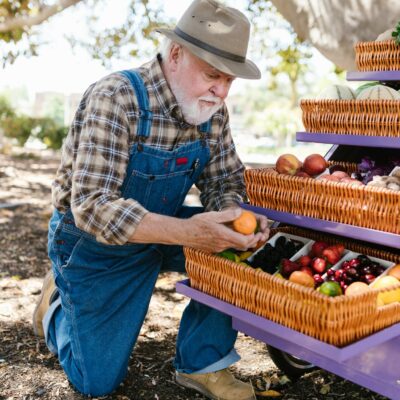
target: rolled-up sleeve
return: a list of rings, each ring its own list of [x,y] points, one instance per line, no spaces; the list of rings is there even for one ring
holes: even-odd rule
[[[79,139],[72,179],[71,202],[71,209],[77,226],[84,231],[94,235],[98,241],[107,244],[125,244],[132,235],[140,221],[148,211],[139,203],[132,199],[125,199],[121,197],[121,188],[124,180],[129,159],[129,123],[125,112],[115,93],[94,90],[87,105],[86,116],[84,120]]]
[[[210,156],[210,160],[200,177],[196,185],[201,192],[200,199],[203,205],[207,211],[220,210],[233,205],[237,205],[245,199],[246,194],[244,180],[244,167],[236,151],[235,145],[232,138],[229,123],[229,119],[227,110],[225,110],[224,117],[224,122],[220,134],[216,143],[212,147],[212,151]]]

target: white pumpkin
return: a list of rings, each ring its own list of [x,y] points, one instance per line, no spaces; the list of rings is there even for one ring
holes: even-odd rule
[[[400,93],[393,89],[387,86],[381,85],[377,85],[365,89],[361,91],[357,97],[357,100],[363,100],[367,99],[374,100],[396,100],[400,99]]]
[[[392,35],[393,30],[392,28],[385,31],[379,35],[378,36],[375,40],[376,41],[384,41],[392,39],[394,39]]]
[[[344,85],[339,85],[335,84],[327,88],[320,93],[317,97],[317,99],[342,99],[340,100],[356,99],[356,95],[352,88],[349,87]]]

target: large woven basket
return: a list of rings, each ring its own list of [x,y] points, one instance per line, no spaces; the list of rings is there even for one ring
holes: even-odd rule
[[[299,103],[302,110],[302,118],[305,129],[310,132],[361,135],[372,136],[395,137],[400,137],[400,100],[303,100]]]
[[[400,46],[395,45],[395,40],[385,40],[387,41],[372,42],[359,42],[354,47],[356,55],[356,63],[358,71],[377,71],[396,70],[400,70]]]
[[[271,275],[214,255],[190,248],[185,248],[186,266],[192,287],[239,307],[330,344],[341,347],[353,342],[400,321],[400,303],[395,303],[382,307],[377,307],[377,294],[385,290],[373,290],[359,295],[349,296],[328,297],[311,288],[307,288]],[[389,253],[383,250],[373,249],[351,242],[340,241],[349,249],[384,259],[400,262],[400,255]],[[278,230],[301,235],[302,229],[282,228]],[[319,235],[320,240],[332,240],[323,235]],[[272,234],[278,231],[273,229]]]
[[[400,234],[400,192],[388,189],[368,186],[353,186],[347,183],[342,183],[278,174],[274,168],[261,168],[259,169],[249,169],[245,171],[245,178],[248,196],[251,204],[257,206],[298,215],[363,227],[396,234]]]

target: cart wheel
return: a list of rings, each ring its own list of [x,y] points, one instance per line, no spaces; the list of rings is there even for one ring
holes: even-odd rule
[[[310,372],[317,368],[312,364],[298,358],[269,345],[267,345],[268,352],[270,357],[276,366],[282,371],[290,378],[293,380],[300,378],[304,374]]]

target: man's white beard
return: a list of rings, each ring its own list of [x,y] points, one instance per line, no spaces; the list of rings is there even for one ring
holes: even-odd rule
[[[170,82],[171,89],[182,111],[183,116],[186,122],[192,125],[198,125],[209,120],[214,113],[221,107],[223,103],[220,98],[212,95],[207,96],[203,96],[196,99],[190,98],[184,90],[174,83],[176,82]],[[208,101],[216,104],[212,106],[201,105],[200,100]]]

